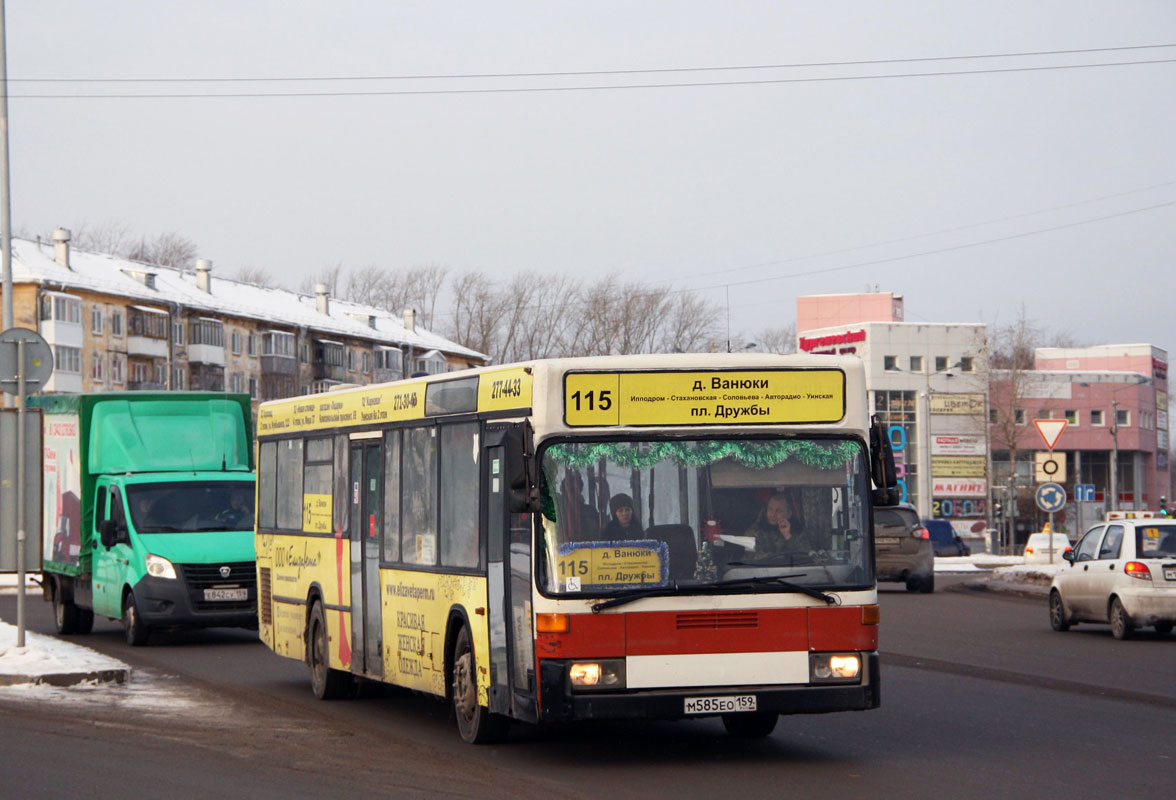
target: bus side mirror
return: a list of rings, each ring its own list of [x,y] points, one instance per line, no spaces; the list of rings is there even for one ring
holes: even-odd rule
[[[100,522],[99,530],[100,532],[100,542],[104,548],[108,550],[115,544],[117,531],[115,521],[108,519]]]
[[[506,432],[503,441],[505,460],[504,475],[508,492],[508,510],[512,513],[534,513],[540,511],[539,494],[533,478],[534,468],[533,449],[530,445],[529,427],[518,425]]]
[[[875,416],[872,421],[870,432],[870,457],[872,481],[875,487],[872,493],[873,505],[884,506],[897,504],[901,499],[892,446],[879,418]]]

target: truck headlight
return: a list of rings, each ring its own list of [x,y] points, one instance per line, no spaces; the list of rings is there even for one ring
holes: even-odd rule
[[[147,554],[145,560],[146,572],[153,577],[167,579],[177,579],[177,574],[173,564],[165,558],[152,554]]]
[[[859,654],[853,653],[812,653],[810,657],[810,682],[815,683],[856,683],[860,681],[861,667],[861,658]]]
[[[569,665],[568,674],[574,691],[596,691],[619,690],[625,688],[625,672],[623,659],[611,659],[607,660],[587,661],[574,662]]]

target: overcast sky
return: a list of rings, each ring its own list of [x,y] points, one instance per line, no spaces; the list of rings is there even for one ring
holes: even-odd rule
[[[1023,302],[1030,316],[1085,343],[1140,342],[1176,349],[1176,147],[1176,2],[1111,2],[663,2],[208,2],[7,0],[13,226],[20,232],[118,221],[137,234],[183,233],[225,274],[247,265],[266,269],[291,285],[329,265],[403,267],[428,263],[505,275],[524,270],[623,276],[700,290],[729,307],[733,330],[749,332],[794,320],[796,295],[881,289],[902,293],[910,321],[1009,321]],[[238,79],[503,75],[385,80],[240,81]],[[262,94],[251,97],[111,98],[110,94]],[[33,82],[49,79],[169,79],[173,82]],[[1062,69],[1029,68],[1145,61],[1155,63]],[[462,92],[456,90],[556,88],[560,91]],[[669,88],[574,89],[652,84],[678,84]],[[80,99],[25,98],[31,94],[89,95]],[[512,74],[588,72],[605,74],[516,77]],[[645,72],[774,65],[794,67]]]

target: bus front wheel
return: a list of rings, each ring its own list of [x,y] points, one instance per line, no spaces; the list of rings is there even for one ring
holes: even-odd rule
[[[488,708],[479,704],[477,696],[476,667],[469,629],[463,626],[459,632],[454,646],[452,668],[452,702],[460,733],[465,742],[479,744],[501,741],[505,736],[510,723],[506,718],[490,713]]]
[[[348,673],[329,667],[329,647],[325,615],[321,602],[315,601],[310,618],[307,654],[311,675],[313,692],[318,699],[325,700],[340,699],[349,696],[352,686],[352,676]]]

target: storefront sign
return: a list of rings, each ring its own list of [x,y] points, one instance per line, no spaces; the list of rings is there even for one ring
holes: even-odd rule
[[[929,400],[930,414],[969,415],[982,415],[986,413],[985,406],[985,395],[981,393],[964,393],[958,394],[932,393]]]
[[[937,478],[932,480],[932,492],[934,496],[967,497],[987,497],[987,480],[982,478],[957,479]]]
[[[932,434],[931,443],[931,455],[938,455],[949,456],[953,455],[970,456],[983,456],[987,454],[987,443],[985,437],[976,435]]]
[[[966,477],[985,477],[987,459],[983,456],[932,456],[932,477],[949,477],[953,478]]]

